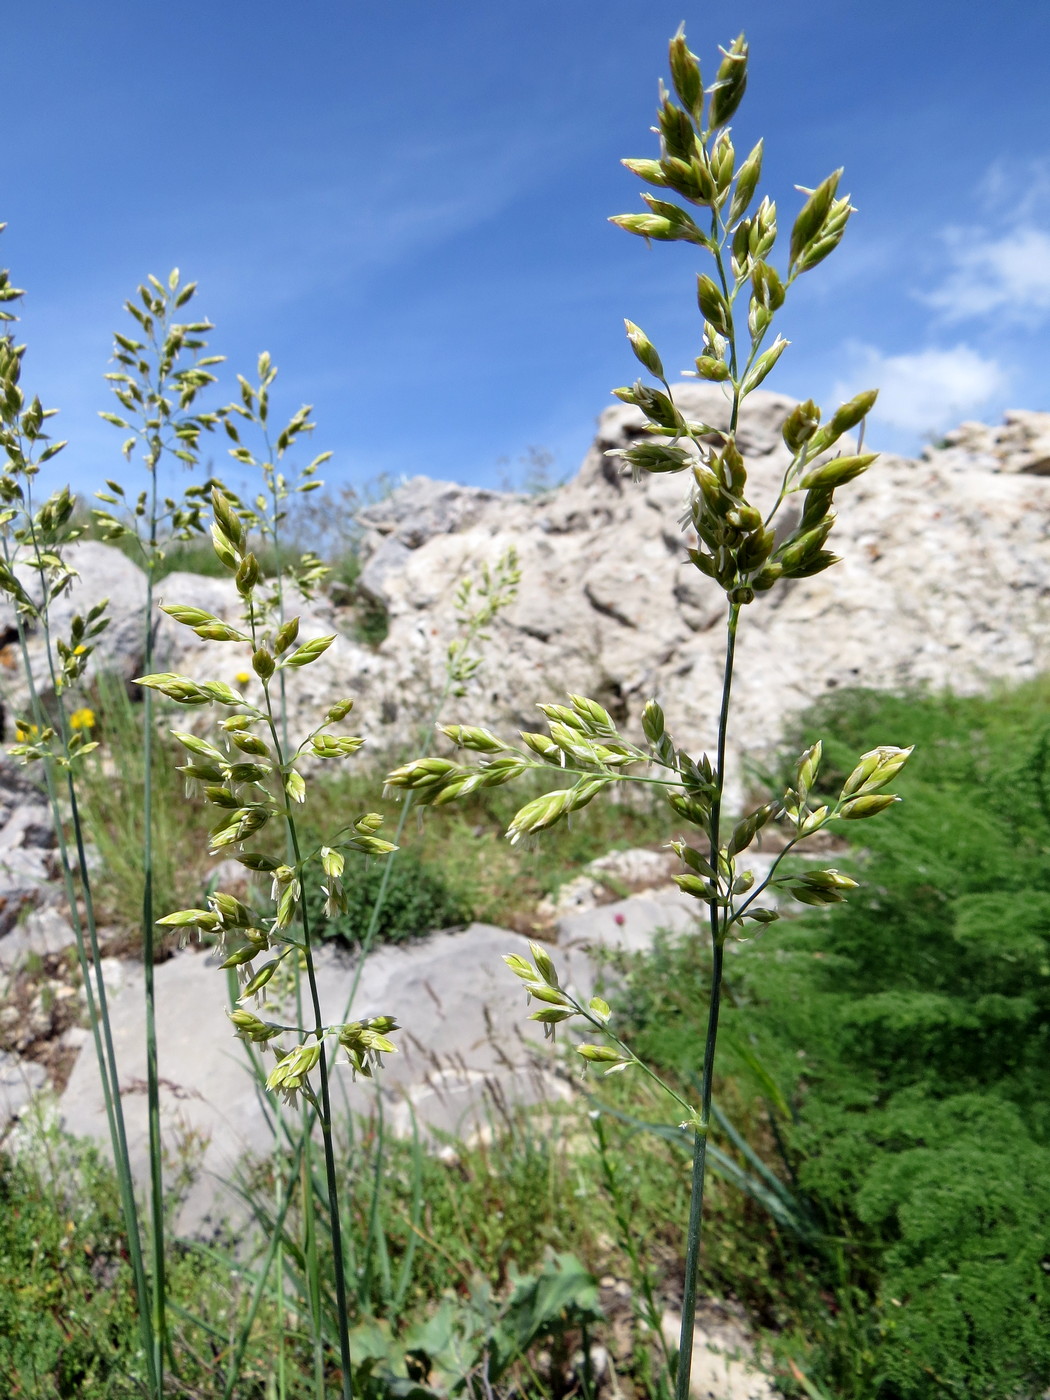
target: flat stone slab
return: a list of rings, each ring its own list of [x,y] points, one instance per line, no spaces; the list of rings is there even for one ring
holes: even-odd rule
[[[542,1025],[530,1020],[521,983],[501,961],[507,953],[529,958],[529,940],[514,932],[477,922],[460,931],[439,932],[409,945],[377,947],[359,970],[356,958],[334,945],[323,945],[317,955],[321,1010],[326,1025],[385,1013],[396,1017],[402,1028],[393,1036],[399,1053],[387,1056],[376,1081],[355,1080],[341,1053],[332,1079],[337,1118],[382,1110],[388,1130],[406,1137],[416,1131],[433,1147],[487,1132],[510,1108],[564,1099],[572,1092],[560,1067],[559,1050],[544,1039]],[[194,1234],[233,1210],[235,1197],[215,1183],[228,1183],[244,1155],[266,1156],[274,1146],[274,1101],[253,1079],[247,1048],[235,1037],[225,1012],[232,1004],[226,975],[209,955],[189,949],[155,968],[162,1132],[169,1148],[198,1154],[200,1171],[180,1210],[177,1229]],[[693,927],[696,905],[672,886],[562,919],[559,947],[550,949],[565,985],[585,1001],[597,989],[602,974],[590,951],[600,946],[637,950],[650,945],[655,930]],[[130,1156],[138,1180],[148,1180],[144,980],[141,964],[106,959],[104,969]],[[108,1131],[93,1045],[87,1042],[80,1053],[59,1106],[64,1129],[108,1145]],[[275,997],[259,1012],[267,1019],[295,1024],[294,1011]],[[270,1053],[261,1056],[264,1073],[275,1063]]]
[[[67,918],[55,907],[32,908],[13,929],[0,939],[0,970],[13,971],[23,964],[30,955],[43,957],[56,954],[75,945],[75,934]]]
[[[12,1124],[19,1118],[36,1092],[43,1087],[46,1080],[46,1073],[43,1066],[5,1051],[0,1051],[0,1139]]]
[[[502,964],[503,953],[528,954],[528,941],[519,934],[476,923],[462,932],[439,933],[416,945],[378,948],[364,964],[350,1019],[386,1012],[397,1017],[403,1029],[394,1035],[400,1053],[387,1057],[378,1082],[353,1081],[349,1067],[337,1067],[333,1079],[336,1104],[354,1113],[370,1114],[378,1091],[389,1128],[410,1135],[414,1120],[424,1138],[467,1137],[486,1128],[503,1103],[531,1103],[565,1097],[568,1091],[553,1071],[553,1053],[544,1045],[541,1026],[526,1020],[521,984]],[[162,1129],[169,1146],[201,1144],[200,1173],[181,1209],[177,1228],[184,1233],[200,1231],[216,1206],[216,1181],[228,1181],[244,1153],[266,1155],[272,1148],[273,1097],[262,1095],[251,1074],[246,1048],[234,1036],[225,1012],[230,1005],[226,974],[205,954],[188,950],[155,968]],[[144,984],[141,965],[126,963],[124,982],[110,998],[109,1006],[131,1161],[140,1182],[148,1178]],[[90,1043],[79,1055],[59,1106],[64,1129],[109,1144],[100,1079]],[[355,960],[333,947],[324,947],[317,958],[324,1021],[342,1021],[355,977]],[[283,1010],[273,1003],[262,1014],[281,1020]],[[232,1203],[228,1194],[218,1210],[228,1212]],[[267,1072],[274,1062],[268,1054],[262,1061]]]
[[[630,952],[643,951],[651,946],[656,932],[664,930],[674,933],[686,932],[695,926],[698,915],[704,908],[694,899],[682,893],[677,886],[671,885],[661,889],[654,890],[563,917],[557,924],[558,946],[571,950],[603,947]]]

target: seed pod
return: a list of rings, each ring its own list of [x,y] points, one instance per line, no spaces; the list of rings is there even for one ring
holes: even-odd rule
[[[795,579],[811,577],[827,569],[840,562],[841,556],[825,550],[819,550],[794,567],[789,572],[786,568],[784,573]]]
[[[260,574],[258,561],[254,553],[249,552],[242,559],[235,575],[235,582],[237,589],[241,596],[247,598],[251,593],[258,581]]]
[[[666,182],[663,175],[659,161],[650,159],[629,159],[621,160],[622,165],[642,179],[657,186],[663,186]]]
[[[792,230],[790,246],[790,264],[793,269],[807,247],[817,236],[825,222],[834,199],[842,172],[841,168],[827,177],[808,197],[796,218]]]
[[[729,378],[731,372],[729,365],[722,360],[709,355],[702,355],[695,360],[696,369],[700,377],[711,382],[723,382]]]
[[[195,926],[204,930],[213,932],[218,930],[220,923],[219,917],[212,910],[187,909],[172,913],[155,921],[158,926],[178,928],[189,928]]]
[[[279,862],[272,857],[257,852],[244,852],[235,858],[248,869],[262,873],[272,873],[281,868]]]
[[[698,58],[687,46],[683,24],[678,30],[669,47],[669,65],[675,89],[679,98],[698,125],[702,124],[704,95]]]
[[[700,900],[709,901],[718,899],[718,891],[715,885],[710,881],[693,874],[677,874],[673,876],[673,880],[684,893]]]
[[[665,154],[659,165],[667,186],[693,202],[709,206],[715,198],[715,186],[710,169],[701,158],[701,153],[697,152],[693,159],[680,159]],[[674,222],[678,222],[676,216],[664,214]],[[653,211],[659,213],[664,213],[663,209]]]
[[[300,646],[286,658],[282,664],[287,667],[298,668],[310,664],[318,658],[336,640],[335,633],[327,636],[318,637]]]
[[[147,676],[136,678],[134,683],[148,688],[157,690],[171,699],[186,705],[195,705],[208,703],[211,698],[204,688],[186,678],[173,673],[157,673]]]
[[[740,104],[746,90],[748,46],[743,34],[736,38],[728,51],[722,50],[723,58],[718,70],[715,82],[710,90],[709,126],[712,131],[730,121]]]
[[[775,366],[783,353],[788,347],[790,342],[778,336],[773,345],[759,355],[744,379],[741,388],[742,395],[752,392],[755,388],[759,387]]]
[[[774,561],[765,565],[762,570],[750,579],[751,587],[757,592],[762,592],[770,590],[783,575],[782,565]]]
[[[508,838],[514,843],[521,835],[547,828],[562,818],[570,808],[570,789],[561,789],[541,796],[529,802],[516,813],[507,831]]]
[[[490,787],[502,785],[513,780],[527,770],[530,765],[526,759],[518,755],[509,754],[492,761],[485,765],[479,775],[479,786]]]
[[[587,733],[596,736],[609,737],[617,735],[616,728],[609,713],[597,702],[587,697],[570,693],[569,698],[573,709],[584,723]]]
[[[298,617],[293,617],[284,623],[275,635],[273,646],[274,654],[279,657],[296,639],[299,631],[300,620]],[[335,717],[331,709],[327,717],[330,721]],[[343,718],[341,714],[336,718]]]
[[[282,959],[278,958],[266,964],[255,974],[244,988],[239,1001],[244,1001],[255,995],[271,980],[278,968]]]
[[[457,747],[484,753],[499,753],[507,747],[491,731],[478,727],[449,725],[440,727],[442,731]]]
[[[833,502],[834,494],[833,488],[818,487],[810,489],[806,496],[798,529],[802,534],[812,529],[827,517]]]
[[[773,922],[780,918],[779,912],[771,908],[751,907],[741,917],[742,921],[750,920],[765,925]]]
[[[665,797],[668,803],[676,813],[687,821],[706,831],[710,818],[710,802],[696,794],[671,789],[665,791]]]
[[[783,438],[790,451],[795,455],[811,439],[819,426],[820,418],[820,411],[814,400],[810,399],[796,405],[785,421],[782,431]]]
[[[658,113],[658,123],[664,149],[669,156],[685,161],[691,160],[696,149],[696,140],[691,120],[686,112],[673,103],[665,96]]]
[[[836,438],[849,431],[865,418],[873,407],[878,397],[878,389],[861,392],[837,409],[830,420],[829,427]]]
[[[221,808],[232,810],[240,807],[241,803],[239,798],[228,788],[219,783],[213,783],[206,786],[204,790],[205,796],[208,802]]]
[[[658,241],[679,241],[682,237],[677,225],[665,218],[650,214],[637,213],[614,216],[608,220],[626,231],[633,234]]]
[[[640,474],[644,472],[656,474],[675,473],[683,470],[690,465],[693,459],[688,451],[679,447],[645,442],[630,448],[611,451],[608,455],[618,457],[630,467],[635,480],[640,480]]]
[[[713,280],[704,273],[697,277],[697,299],[700,310],[706,320],[710,322],[719,334],[726,336],[730,334],[731,319],[728,305],[721,290]]]
[[[738,172],[736,187],[730,208],[729,219],[730,224],[736,221],[748,208],[754,195],[761,173],[764,141],[760,140],[750,153]],[[743,235],[742,247],[746,249],[747,230]],[[737,251],[737,243],[734,237],[734,255]]]
[[[736,826],[726,849],[729,856],[733,856],[749,847],[755,836],[768,822],[777,810],[777,803],[769,802],[758,808],[739,822]]]
[[[849,800],[840,808],[839,816],[849,820],[866,818],[877,814],[900,800],[897,795],[885,793],[872,793],[858,796]]]
[[[536,732],[520,731],[519,735],[525,745],[532,751],[548,761],[560,759],[561,750],[545,735]]]
[[[584,1043],[576,1046],[576,1052],[587,1061],[593,1063],[602,1063],[618,1065],[625,1065],[631,1062],[625,1059],[620,1051],[611,1046],[604,1046]]]
[[[223,682],[208,681],[201,683],[201,689],[209,699],[230,707],[242,705],[243,697]],[[232,718],[238,718],[246,724],[251,722],[250,716],[238,716],[219,722],[225,727],[230,727]]]
[[[172,730],[171,734],[181,745],[197,756],[220,763],[224,760],[224,755],[216,748],[205,740],[193,734],[187,732]]]
[[[818,237],[804,249],[799,259],[796,270],[800,273],[811,269],[824,260],[838,245],[844,233],[849,217],[854,212],[848,196],[833,203]]]
[[[215,616],[199,608],[179,605],[162,605],[160,610],[172,617],[182,625],[193,627],[220,621]]]
[[[644,735],[650,744],[656,745],[664,735],[665,729],[665,723],[664,712],[656,700],[650,699],[644,707],[641,720]]]
[[[636,357],[650,373],[661,379],[665,378],[663,366],[659,355],[643,331],[635,323],[625,319],[625,325],[629,342]]]
[[[749,573],[762,567],[771,553],[775,543],[775,530],[763,526],[749,536],[740,549],[737,557],[738,567],[742,573]]]
[[[546,1004],[565,1008],[569,1004],[564,993],[554,987],[538,982],[531,982],[527,990],[531,998]]]
[[[711,155],[711,169],[719,197],[723,197],[731,185],[735,166],[735,150],[728,131],[721,131],[715,143]]]
[[[822,742],[819,740],[801,755],[796,768],[795,786],[800,796],[804,797],[811,789],[820,765],[822,754]]]
[[[267,680],[273,675],[275,668],[275,660],[267,648],[263,647],[254,651],[252,658],[252,667],[261,680]]]
[[[877,452],[859,455],[839,457],[819,465],[811,470],[802,478],[799,486],[803,489],[821,488],[833,489],[854,479],[865,472],[877,458]]]
[[[270,750],[266,742],[257,735],[244,731],[233,731],[230,737],[236,748],[245,753],[258,756],[270,756]]]

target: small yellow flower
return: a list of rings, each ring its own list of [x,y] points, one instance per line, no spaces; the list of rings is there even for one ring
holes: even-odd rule
[[[96,723],[96,716],[91,708],[81,707],[71,713],[69,721],[70,727],[75,731],[93,729]]]
[[[40,732],[39,727],[35,724],[30,724],[22,720],[16,720],[16,737],[18,741],[23,743],[28,742],[37,738]]]
[[[241,686],[245,686],[250,682],[251,678],[250,674],[244,671],[236,673],[235,679],[236,683]]]

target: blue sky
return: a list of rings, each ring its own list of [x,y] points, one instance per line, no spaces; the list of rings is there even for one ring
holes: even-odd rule
[[[860,387],[884,386],[874,443],[904,451],[968,416],[996,421],[1005,407],[1050,408],[1050,8],[1045,0],[771,3],[704,5],[658,0],[403,0],[398,5],[341,0],[187,0],[175,7],[124,0],[38,0],[6,10],[5,149],[0,256],[28,293],[23,312],[27,385],[61,410],[62,470],[82,490],[121,470],[118,432],[99,421],[111,336],[138,281],[176,266],[200,284],[199,308],[215,322],[213,349],[228,356],[228,382],[267,349],[281,369],[279,407],[315,404],[316,450],[332,449],[328,480],[362,482],[378,473],[431,475],[497,486],[532,445],[552,452],[557,474],[575,472],[611,388],[635,377],[621,318],[639,321],[674,369],[688,367],[699,348],[692,273],[701,263],[682,247],[648,246],[607,224],[608,215],[640,208],[640,186],[618,159],[656,153],[650,127],[668,39],[682,19],[709,76],[722,45],[744,28],[752,48],[750,89],[733,127],[738,149],[766,137],[765,189],[777,198],[784,226],[800,200],[793,185],[813,185],[839,164],[858,211],[837,254],[799,283],[781,323],[793,345],[767,385],[829,405]]]

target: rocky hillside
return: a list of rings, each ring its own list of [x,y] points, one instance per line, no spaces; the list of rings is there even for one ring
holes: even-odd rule
[[[723,643],[721,594],[686,561],[686,538],[678,522],[687,485],[682,477],[624,478],[606,453],[640,435],[638,410],[618,404],[602,413],[594,442],[574,480],[534,499],[416,478],[364,513],[366,563],[359,585],[388,609],[390,634],[376,651],[346,638],[305,674],[309,713],[345,692],[358,696],[357,722],[375,749],[396,753],[411,749],[442,685],[445,650],[454,631],[456,585],[478,560],[494,561],[511,544],[519,553],[523,580],[518,601],[494,624],[485,664],[468,696],[449,702],[444,716],[509,729],[536,724],[535,704],[573,689],[597,697],[632,731],[646,698],[659,698],[678,738],[698,747],[712,743]],[[1050,414],[1016,412],[1001,429],[966,423],[918,460],[884,456],[866,476],[842,490],[833,545],[844,561],[824,574],[780,588],[747,608],[741,630],[734,735],[737,746],[762,747],[778,734],[786,718],[829,689],[859,683],[880,687],[920,684],[968,690],[1032,675],[1050,665],[1048,521],[1050,517]],[[132,677],[141,663],[136,649],[144,588],[140,570],[103,545],[83,545],[79,563],[83,579],[68,607],[108,594],[116,617],[99,660]],[[758,501],[773,499],[788,457],[778,431],[792,401],[760,390],[746,402],[740,436]],[[200,677],[223,655],[164,618],[159,625],[159,665]],[[233,615],[237,599],[227,583],[176,573],[162,583],[162,597]],[[688,383],[677,390],[688,416],[724,422],[727,406],[718,387]],[[349,630],[349,614],[326,600],[305,610],[304,630]]]

